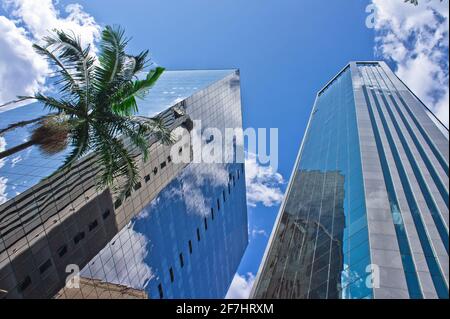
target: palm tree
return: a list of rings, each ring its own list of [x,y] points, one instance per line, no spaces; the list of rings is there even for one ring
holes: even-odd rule
[[[63,150],[69,143],[72,149],[59,170],[68,168],[81,157],[88,153],[93,153],[98,158],[97,163],[102,167],[98,182],[100,187],[113,187],[120,176],[127,181],[120,188],[121,197],[137,183],[138,175],[136,161],[136,150],[143,155],[144,159],[148,158],[149,138],[150,134],[156,134],[159,140],[165,143],[171,143],[171,134],[160,118],[147,118],[134,116],[138,110],[136,99],[144,96],[155,83],[165,69],[157,67],[148,72],[144,79],[138,79],[137,75],[148,66],[148,50],[134,56],[126,53],[125,48],[129,40],[124,35],[123,28],[107,26],[102,32],[98,59],[91,54],[89,45],[83,48],[78,37],[57,29],[50,35],[44,38],[44,45],[33,44],[35,51],[45,57],[56,72],[52,75],[59,90],[58,99],[38,92],[32,96],[21,96],[18,100],[34,99],[40,102],[51,112],[46,116],[31,120],[15,123],[0,131],[0,134],[25,125],[36,124],[29,141],[0,153],[0,159],[37,144],[44,153],[51,154]]]

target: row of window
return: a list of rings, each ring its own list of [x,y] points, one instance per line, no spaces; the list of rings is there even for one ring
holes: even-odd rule
[[[236,184],[235,176],[229,172],[229,179],[227,189],[229,194],[231,194],[231,184],[233,184],[233,188]],[[162,283],[159,283],[158,286],[159,297],[160,299],[164,298],[164,293]],[[175,279],[173,267],[169,267],[169,275],[171,283],[173,283]],[[179,254],[179,259],[180,267],[183,268],[185,264],[184,257],[182,251]],[[188,246],[189,254],[193,254],[193,247],[192,240],[188,240]],[[200,227],[197,227],[196,232],[196,238],[199,243],[201,239]],[[208,219],[205,217],[203,220],[203,226],[205,231],[209,230],[208,229]],[[222,196],[223,202],[226,202],[226,190],[222,190]],[[217,211],[220,211],[221,207],[220,204],[220,196],[217,200]],[[215,219],[214,209],[215,208],[211,207],[211,220]],[[238,168],[237,173],[237,179],[240,180],[240,171]]]
[[[31,278],[28,274],[23,281],[18,285],[19,292],[22,292],[30,286],[32,282]],[[49,258],[42,264],[38,268],[41,275],[43,275],[53,264],[51,259]],[[76,246],[79,243],[84,239],[86,234],[85,231],[80,231],[73,237],[73,241]],[[68,244],[64,244],[58,248],[56,252],[61,259],[68,251]],[[88,226],[88,232],[92,232],[97,228],[98,224],[98,220],[94,219]],[[102,213],[102,219],[105,220],[109,217],[110,213],[109,208]]]
[[[159,166],[161,170],[165,168],[167,165],[167,163],[171,163],[172,159],[170,155],[167,158],[167,160],[162,162]],[[122,198],[121,200],[120,198],[116,200],[114,204],[114,208],[117,209],[122,205]],[[148,174],[143,177],[144,182],[146,183],[150,182],[151,176],[151,174]],[[135,191],[139,190],[142,186],[142,184],[143,183],[139,182],[133,187]],[[152,171],[154,176],[156,176],[158,172],[158,167],[155,166]],[[127,191],[125,195],[125,199],[127,199],[131,196],[131,192]],[[178,151],[178,152],[181,156],[182,151],[183,153],[183,149],[181,146]]]

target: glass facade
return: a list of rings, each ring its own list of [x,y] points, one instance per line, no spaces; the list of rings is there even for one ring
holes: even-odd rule
[[[246,211],[245,184],[243,177],[243,165],[232,164],[219,169],[216,165],[208,168],[208,164],[190,164],[151,202],[123,229],[83,268],[80,274],[82,278],[97,279],[103,282],[113,283],[143,291],[151,298],[224,298],[247,244],[246,214],[241,213]],[[95,289],[80,289],[79,294],[95,293]],[[220,208],[216,205],[218,200]],[[224,201],[223,194],[226,190]]]
[[[252,292],[253,298],[448,298],[448,130],[430,116],[430,112],[410,90],[400,81],[384,62],[351,62],[318,93],[290,183]]]
[[[118,200],[109,189],[98,189],[94,183],[98,168],[95,163],[95,156],[87,155],[69,171],[60,172],[49,177],[63,161],[66,150],[56,155],[45,155],[34,145],[0,161],[0,298],[220,298],[225,296],[246,247],[248,238],[245,190],[245,174],[243,164],[235,163],[226,164],[176,163],[171,159],[170,147],[155,141],[151,143],[149,160],[145,161],[138,157],[141,180],[123,200]],[[213,127],[221,130],[242,127],[239,81],[239,72],[235,70],[213,70],[209,71],[166,71],[146,98],[139,102],[139,115],[148,116],[160,114],[170,128],[174,129],[185,124],[186,117],[173,117],[175,108],[182,108],[191,121],[201,120],[203,128]],[[1,113],[1,128],[45,114],[37,103],[12,109]],[[32,129],[32,124],[25,123],[0,136],[5,147],[14,146],[28,137]],[[192,150],[187,142],[178,151],[192,154]]]

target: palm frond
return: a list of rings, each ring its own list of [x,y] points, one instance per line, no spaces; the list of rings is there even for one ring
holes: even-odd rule
[[[144,160],[148,160],[149,150],[149,146],[148,129],[145,124],[128,117],[122,117],[122,120],[115,120],[113,125],[115,125],[122,134],[123,138],[127,138],[131,141],[130,146],[137,148],[139,152],[143,155]]]
[[[99,57],[99,64],[95,69],[95,84],[98,92],[101,96],[106,97],[116,88],[118,83],[122,82],[120,76],[126,60],[125,48],[129,40],[124,37],[124,30],[119,27],[106,26],[102,32],[102,36],[100,46],[101,51]]]
[[[17,98],[17,99],[9,101],[0,105],[0,108],[5,107],[9,105],[10,105],[22,102],[30,99],[34,99],[34,97],[24,96],[20,97]]]
[[[37,99],[36,100],[44,104],[44,108],[45,107],[53,111],[58,111],[56,112],[61,113],[63,112],[70,116],[78,116],[83,117],[84,115],[81,111],[77,109],[74,105],[69,102],[62,99],[57,99],[52,97],[46,96],[40,93],[38,93],[34,96],[29,98]]]
[[[77,84],[77,88],[79,88],[76,92],[78,93],[80,100],[80,105],[87,113],[89,108],[91,100],[91,80],[94,67],[95,58],[90,53],[90,44],[83,48],[80,39],[74,35],[71,35],[61,30],[55,30],[54,34],[51,35],[44,38],[47,49],[51,49],[60,61],[69,72],[72,78]],[[64,89],[68,90],[69,86]]]
[[[135,67],[133,71],[133,75],[135,75],[143,70],[148,62],[149,61],[148,58],[149,51],[147,49],[136,56],[132,56],[135,60]]]
[[[6,127],[2,129],[0,129],[0,136],[8,132],[16,129],[22,127],[42,121],[44,119],[52,116],[56,114],[54,113],[52,114],[50,114],[42,116],[29,120],[20,121],[10,124]]]
[[[59,169],[63,169],[70,168],[74,162],[80,158],[85,154],[86,154],[89,149],[89,124],[86,120],[76,125],[72,125],[71,140],[71,144],[73,148],[69,155],[65,159],[63,165]]]
[[[138,169],[133,156],[128,152],[123,143],[123,142],[116,137],[112,137],[108,132],[109,130],[102,124],[94,125],[97,139],[94,146],[95,152],[99,159],[99,163],[102,168],[102,170],[99,176],[99,185],[112,187],[114,191],[119,190],[119,198],[123,198],[126,193],[131,190],[134,185],[138,182]],[[120,179],[125,177],[125,183],[121,185]]]
[[[147,57],[149,53],[148,49],[135,56],[127,55],[126,62],[124,65],[122,73],[123,75],[124,83],[131,81],[136,77],[137,79],[137,74],[143,70],[146,66],[146,65],[149,60]]]
[[[37,44],[33,44],[34,50],[40,55],[46,58],[52,67],[56,68],[56,76],[53,76],[56,78],[55,85],[59,87],[59,92],[65,97],[69,97],[80,98],[80,87],[76,80],[71,73],[70,65],[66,66],[64,61],[60,60],[56,55],[47,48],[41,46]]]
[[[164,68],[158,67],[149,72],[144,80],[137,80],[127,85],[125,85],[112,96],[111,101],[111,108],[113,112],[119,115],[130,115],[137,112],[137,108],[136,97],[143,98],[148,91],[155,83],[164,71]]]
[[[170,129],[165,125],[164,121],[161,117],[158,116],[156,117],[148,119],[141,124],[145,127],[145,131],[147,134],[151,134],[155,136],[162,144],[169,145],[173,143],[174,142],[174,138]]]

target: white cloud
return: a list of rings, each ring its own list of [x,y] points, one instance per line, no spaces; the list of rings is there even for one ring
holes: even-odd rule
[[[122,229],[110,242],[107,246],[100,251],[80,272],[82,277],[98,279],[108,282],[124,285],[137,289],[144,289],[146,284],[155,276],[152,270],[145,260],[149,251],[149,242],[145,235],[138,232],[133,229],[133,224],[131,223]],[[122,249],[125,242],[131,243],[132,255],[127,258],[123,255],[128,253]],[[124,263],[126,259],[126,267],[121,267],[117,266]],[[107,262],[111,260],[111,257],[114,262]]]
[[[261,236],[268,237],[268,236],[267,232],[263,229],[254,228],[251,232],[252,237],[254,238],[258,236]]]
[[[22,157],[20,155],[15,157],[11,160],[11,166],[12,168],[16,166],[15,165],[21,161],[22,161]]]
[[[281,202],[283,198],[283,192],[280,187],[284,184],[284,180],[281,174],[275,172],[271,166],[263,166],[258,163],[255,154],[248,153],[245,163],[245,169],[247,193],[247,202],[249,206],[254,207],[259,203],[261,203],[267,207],[275,206]]]
[[[54,29],[60,29],[73,32],[80,37],[83,45],[89,44],[94,45],[96,40],[100,37],[100,27],[92,16],[84,11],[82,6],[78,4],[68,4],[64,9],[66,14],[64,18],[52,0],[42,0],[38,1],[32,0],[4,0],[5,8],[11,12],[11,17],[15,19],[20,23],[24,25],[34,40],[39,40],[48,34],[48,32]]]
[[[229,289],[226,295],[225,299],[248,299],[253,285],[255,280],[255,276],[251,273],[247,273],[246,275],[240,275],[236,273],[231,284]]]
[[[437,103],[435,108],[436,110],[436,116],[443,121],[445,121],[442,119],[449,119],[449,92],[447,88],[447,91],[444,97]],[[447,125],[448,127],[448,123],[447,121]]]
[[[95,41],[100,37],[100,27],[91,15],[87,14],[79,4],[70,4],[65,7],[65,16],[62,15],[52,0],[3,0],[3,6],[9,17],[0,16],[0,72],[0,104],[16,99],[17,95],[30,95],[39,90],[44,90],[45,79],[49,72],[47,62],[32,50],[32,43],[38,42],[53,29],[62,29],[66,31],[71,31],[80,36],[83,45],[90,44],[94,45]]]
[[[165,200],[180,200],[185,203],[188,214],[194,214],[203,217],[209,216],[211,207],[215,204],[215,198],[205,195],[204,191],[205,187],[220,187],[225,188],[228,184],[228,172],[225,166],[217,164],[210,164],[204,163],[200,164],[192,163],[185,167],[178,178],[180,182],[180,187],[172,187],[163,192],[151,205],[156,205],[160,199],[160,197],[164,197]]]
[[[37,90],[41,90],[45,82],[45,76],[49,71],[47,63],[32,50],[32,43],[27,37],[25,29],[17,26],[10,20],[3,16],[0,16],[0,50],[0,104],[16,99],[17,95],[31,95]]]
[[[375,21],[376,39],[375,47],[377,54],[386,59],[393,61],[397,66],[396,73],[427,106],[431,108],[443,123],[448,127],[449,121],[449,91],[448,87],[449,81],[449,66],[448,61],[449,39],[449,12],[448,1],[426,0],[420,0],[418,6],[407,4],[402,0],[372,0],[377,9],[377,16]]]

